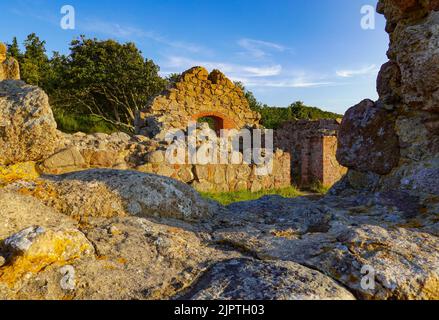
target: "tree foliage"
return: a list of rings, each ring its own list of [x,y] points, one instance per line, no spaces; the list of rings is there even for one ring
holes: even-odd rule
[[[141,53],[133,43],[120,44],[114,40],[101,41],[94,39],[88,39],[83,36],[78,40],[74,40],[71,44],[71,54],[67,57],[57,56],[53,67],[58,70],[57,74],[61,76],[60,85],[57,89],[59,95],[64,101],[59,101],[55,104],[63,104],[63,109],[72,112],[85,113],[100,117],[117,125],[128,127],[132,125],[136,112],[145,106],[149,98],[163,90],[167,82],[158,75],[159,68],[152,60],[144,59]]]
[[[235,83],[242,89],[251,109],[260,113],[262,118],[261,121],[265,128],[276,129],[280,127],[284,122],[294,120],[300,120],[304,119],[308,120],[333,119],[342,118],[343,116],[335,113],[324,111],[316,107],[306,106],[302,101],[297,101],[286,107],[269,106],[258,102],[253,93],[245,88],[243,84],[239,82]]]

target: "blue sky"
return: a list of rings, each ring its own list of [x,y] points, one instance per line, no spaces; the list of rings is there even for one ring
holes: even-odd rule
[[[382,16],[376,14],[376,29],[364,31],[361,27],[361,8],[365,5],[376,6],[377,0],[184,0],[127,0],[123,1],[101,0],[17,0],[13,1],[3,1],[0,16],[1,41],[8,42],[16,35],[21,43],[29,33],[34,32],[47,42],[47,50],[67,53],[70,41],[81,34],[102,39],[112,38],[122,41],[134,41],[146,57],[155,61],[161,68],[161,73],[181,72],[195,65],[203,65],[209,69],[218,68],[234,80],[242,80],[261,102],[271,105],[286,106],[297,100],[332,111],[343,113],[351,106],[366,98],[376,99],[375,79],[380,66],[387,61],[385,53],[388,45],[388,37],[384,30],[385,22]],[[76,9],[76,30],[64,30],[60,27],[61,7],[68,4]]]

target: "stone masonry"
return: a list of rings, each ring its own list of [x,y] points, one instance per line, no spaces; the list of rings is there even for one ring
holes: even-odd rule
[[[300,120],[285,123],[275,134],[275,146],[290,154],[291,156],[291,175],[292,183],[305,187],[317,182],[321,183],[328,188],[335,183],[346,173],[347,169],[340,165],[336,160],[337,140],[337,135],[340,123],[336,120],[320,120],[316,121]]]
[[[179,80],[172,85],[160,95],[152,99],[145,109],[138,113],[135,123],[136,133],[150,137],[162,139],[169,130],[187,128],[189,121],[195,121],[203,117],[212,117],[215,121],[218,129],[241,129],[247,126],[253,127],[259,125],[260,115],[251,110],[242,90],[218,70],[214,70],[209,74],[204,67],[193,67],[182,74]]]

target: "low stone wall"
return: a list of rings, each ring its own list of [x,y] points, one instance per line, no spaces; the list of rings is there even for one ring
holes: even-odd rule
[[[276,189],[290,187],[290,155],[279,150],[273,155],[273,171],[271,174],[259,176],[256,173],[257,165],[253,164],[243,164],[235,165],[231,164],[223,165],[220,164],[216,165],[171,165],[164,163],[150,163],[137,167],[136,170],[143,172],[167,176],[186,183],[190,185],[200,192],[227,192],[245,190],[249,190],[253,192],[257,192],[264,189]]]
[[[130,136],[123,133],[86,135],[81,133],[77,133],[72,135],[64,134],[63,141],[56,152],[39,163],[38,168],[43,174],[60,174],[84,170],[92,168],[109,168],[123,170],[133,170],[170,177],[193,186],[197,190],[203,192],[225,192],[243,190],[259,191],[263,189],[284,188],[290,186],[290,154],[277,150],[273,155],[273,173],[262,177],[256,174],[257,165],[253,164],[201,165],[194,164],[176,165],[168,164],[165,159],[165,152],[167,145],[163,142],[149,139],[143,136]]]

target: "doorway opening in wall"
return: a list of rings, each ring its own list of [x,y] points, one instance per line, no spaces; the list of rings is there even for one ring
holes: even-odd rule
[[[213,116],[204,116],[206,117],[201,117],[197,119],[197,123],[201,124],[206,123],[208,124],[210,129],[214,130],[219,137],[220,133],[220,130],[224,129],[224,122],[221,118]]]
[[[192,119],[198,123],[207,123],[211,129],[215,131],[218,136],[220,136],[220,134],[221,130],[225,130],[236,129],[236,125],[235,125],[234,121],[220,113],[214,112],[203,112],[192,116]]]

